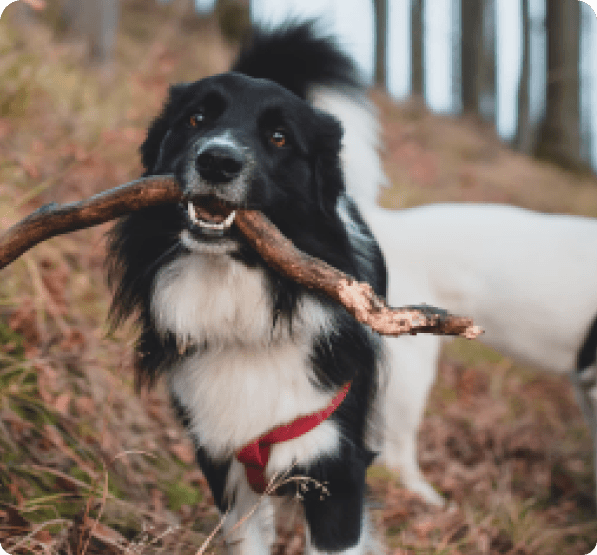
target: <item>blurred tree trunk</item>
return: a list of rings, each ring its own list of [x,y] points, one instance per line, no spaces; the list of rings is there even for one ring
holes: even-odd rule
[[[71,30],[77,33],[83,33],[82,8],[81,0],[64,0],[61,7],[61,15],[63,22],[67,29]]]
[[[233,43],[241,43],[250,35],[252,27],[251,24],[251,8],[249,0],[216,0],[215,5],[214,12],[216,16],[220,29],[224,37],[229,41]],[[201,14],[206,16],[206,13]]]
[[[513,143],[514,147],[523,153],[530,154],[533,150],[533,131],[531,127],[530,114],[530,33],[529,0],[522,0],[522,63],[521,72],[518,90],[517,105],[517,125],[516,134]]]
[[[411,94],[415,97],[422,99],[424,98],[424,33],[423,28],[424,0],[412,0],[411,9]]]
[[[460,33],[460,10],[458,6],[460,5],[460,0],[450,0],[450,6],[451,10],[450,41],[452,72],[450,87],[451,93],[451,104],[455,112],[461,111],[462,92],[461,71],[461,49],[460,44],[461,40]]]
[[[55,4],[58,32],[72,34],[83,37],[88,44],[89,50],[89,57],[92,62],[104,64],[112,61],[116,39],[116,34],[119,18],[119,0],[61,0]]]
[[[111,61],[114,53],[119,16],[120,0],[58,0],[54,2],[48,2],[48,9],[51,13],[49,17],[55,25],[55,29],[60,35],[65,33],[81,36],[87,41],[89,48],[89,57],[91,61],[104,64]],[[28,0],[28,2],[19,2],[18,4],[25,17],[29,11],[43,5],[39,0]]]
[[[482,44],[483,30],[483,0],[461,0],[461,88],[463,112],[478,115],[480,111],[481,74],[480,61],[482,48],[478,46]]]
[[[90,59],[94,62],[105,63],[111,61],[114,52],[119,15],[119,4],[118,0],[82,0],[82,5],[84,32],[89,44],[89,53]]]
[[[376,86],[385,89],[387,88],[387,75],[386,71],[387,65],[387,27],[388,5],[388,0],[374,0],[375,24],[375,73],[374,78]]]
[[[568,167],[582,167],[580,143],[580,101],[579,97],[580,83],[579,67],[580,49],[580,21],[579,2],[575,0],[546,0],[547,44],[547,100],[545,117],[542,123],[538,139],[537,155]]]
[[[480,113],[483,119],[495,125],[496,113],[496,42],[495,37],[496,21],[495,0],[484,0],[482,8],[482,46],[480,50],[479,71],[479,75]]]
[[[584,2],[580,2],[580,64],[579,68],[580,76],[580,150],[581,159],[590,166],[592,162],[593,142],[594,138],[592,116],[597,105],[591,102],[590,93],[595,87],[595,74],[593,66],[597,33],[597,25],[593,31],[596,20],[594,10]],[[597,174],[597,165],[592,171]],[[587,52],[594,52],[590,57]],[[585,76],[589,77],[585,82]]]

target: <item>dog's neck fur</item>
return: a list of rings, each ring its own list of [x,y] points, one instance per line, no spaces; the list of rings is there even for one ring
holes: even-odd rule
[[[225,458],[275,425],[288,422],[300,415],[317,411],[326,406],[334,394],[316,389],[309,356],[313,342],[327,326],[330,316],[320,304],[308,295],[301,296],[289,322],[275,321],[264,268],[250,268],[226,255],[210,255],[191,253],[172,262],[157,274],[153,291],[151,307],[155,326],[159,333],[175,335],[180,345],[191,343],[202,347],[193,354],[185,357],[168,370],[171,392],[189,413],[191,433],[197,442],[207,447],[214,456]],[[338,441],[332,437],[330,426],[322,426],[305,435],[310,443],[315,442],[335,447]],[[272,462],[281,468],[299,455],[285,445],[282,451],[288,451],[288,461],[282,461],[272,452]],[[299,438],[288,443],[300,442]]]
[[[249,268],[225,255],[191,253],[186,256],[178,258],[159,272],[155,279],[152,298],[152,314],[156,328],[162,334],[170,333],[175,336],[179,345],[190,342],[200,345],[258,344],[270,342],[272,334],[272,309],[270,300],[264,293],[266,279],[263,270],[256,268]]]
[[[283,340],[301,341],[326,328],[330,317],[319,303],[307,294],[300,295],[296,307],[290,316],[291,322],[284,318],[275,318],[269,281],[264,269],[260,267],[250,267],[227,255],[192,253],[179,258],[160,270],[154,281],[151,308],[154,325],[159,333],[175,335],[178,344],[190,343],[205,346],[209,349],[238,345],[255,349],[268,348]]]

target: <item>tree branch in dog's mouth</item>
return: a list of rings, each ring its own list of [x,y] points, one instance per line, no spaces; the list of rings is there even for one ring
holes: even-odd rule
[[[190,216],[205,225],[228,226],[235,224],[251,245],[270,267],[299,284],[321,292],[341,304],[359,321],[381,334],[395,336],[406,334],[431,333],[475,338],[483,332],[470,319],[452,315],[444,310],[425,305],[396,308],[389,308],[383,299],[379,298],[368,284],[359,282],[324,262],[300,251],[260,212],[252,210],[240,210],[228,213],[214,201],[204,206],[186,199]],[[140,209],[161,204],[181,202],[183,198],[177,181],[171,176],[155,176],[140,179],[105,191],[82,201],[60,205],[53,203],[43,206],[16,224],[0,236],[0,269],[5,267],[36,244],[54,236],[94,226]]]

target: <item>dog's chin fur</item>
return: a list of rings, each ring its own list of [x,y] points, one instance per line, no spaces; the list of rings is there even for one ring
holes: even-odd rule
[[[296,439],[273,445],[265,474],[266,481],[281,472],[307,477],[304,503],[310,553],[366,554],[369,545],[363,502],[365,472],[378,446],[375,439],[376,411],[383,357],[381,341],[336,304],[292,282],[267,267],[233,227],[216,237],[203,237],[198,229],[192,230],[197,214],[185,212],[185,206],[169,205],[142,210],[121,219],[110,234],[109,276],[115,291],[112,312],[115,323],[137,312],[141,331],[137,347],[137,367],[139,380],[150,383],[161,373],[166,374],[174,406],[196,445],[198,460],[221,511],[231,510],[226,524],[231,528],[257,498],[234,454],[268,430],[327,407],[344,383],[352,382],[347,397],[329,419]],[[250,49],[243,51],[232,73],[173,88],[167,105],[151,127],[141,152],[148,173],[176,173],[186,195],[198,203],[211,194],[234,206],[245,206],[263,211],[297,247],[372,285],[378,295],[386,295],[386,270],[379,247],[344,188],[339,123],[329,115],[313,108],[307,101],[308,92],[316,89],[318,102],[324,103],[324,84],[341,105],[340,116],[349,125],[366,123],[368,145],[355,145],[358,135],[353,128],[347,131],[352,149],[359,149],[371,165],[370,188],[374,190],[383,176],[375,150],[376,119],[366,103],[350,61],[329,41],[316,38],[309,24],[270,33],[257,33]],[[213,146],[236,151],[244,164],[239,178],[218,183],[192,178],[196,155]],[[268,554],[274,526],[266,509],[235,530],[230,553]],[[278,127],[283,124],[289,145],[275,150],[263,134],[272,119]],[[190,105],[210,122],[205,131],[184,127]],[[297,55],[308,72],[298,77],[287,73]],[[324,497],[314,484],[324,484],[330,494]]]
[[[180,232],[180,244],[190,252],[198,254],[213,255],[220,255],[231,254],[239,249],[239,243],[233,239],[227,238],[223,238],[212,241],[198,240],[190,233],[188,229],[185,229]]]

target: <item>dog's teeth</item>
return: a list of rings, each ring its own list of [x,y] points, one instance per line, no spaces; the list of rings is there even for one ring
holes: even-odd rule
[[[197,223],[196,213],[195,208],[192,202],[190,200],[188,203],[188,213],[190,217],[191,220],[195,223]]]
[[[218,230],[226,230],[230,228],[234,220],[237,211],[232,211],[225,220],[219,223],[208,222],[201,220],[196,220],[196,223],[201,227],[205,229]]]
[[[224,229],[229,229],[232,224],[235,218],[236,212],[237,211],[232,211],[229,215],[222,223]]]
[[[205,229],[216,230],[226,230],[230,228],[235,218],[236,211],[232,211],[223,221],[218,223],[210,222],[197,218],[196,210],[192,202],[188,200],[187,208],[188,214],[191,221],[195,224]]]

